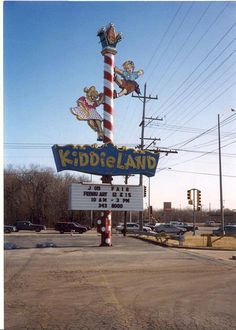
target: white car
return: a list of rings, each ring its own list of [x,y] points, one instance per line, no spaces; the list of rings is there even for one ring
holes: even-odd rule
[[[135,223],[127,223],[127,224],[126,228],[127,232],[139,231],[139,224]],[[116,229],[117,231],[122,232],[124,228],[124,224],[121,224],[116,227]],[[143,231],[147,232],[151,231],[151,228],[149,227],[143,226]]]

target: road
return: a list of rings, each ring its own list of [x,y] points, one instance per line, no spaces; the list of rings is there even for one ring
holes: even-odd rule
[[[99,247],[100,238],[96,233],[89,232],[83,235],[37,234],[33,233],[27,234],[20,233],[5,235],[5,241],[14,241],[19,246],[29,248],[5,251],[5,330],[69,330],[146,329],[175,330],[173,329],[231,330],[236,328],[235,300],[236,292],[235,282],[236,268],[236,262],[225,256],[212,255],[181,249],[165,248],[138,240],[134,238],[113,235],[113,247]],[[47,248],[43,249],[33,248],[37,242],[51,241],[57,244],[58,248]]]

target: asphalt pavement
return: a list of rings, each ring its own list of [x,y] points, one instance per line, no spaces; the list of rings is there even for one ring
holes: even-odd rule
[[[113,235],[113,247],[99,247],[101,237],[93,231],[83,234],[63,234],[20,233],[5,235],[5,239],[16,243],[21,249],[5,251],[5,330],[44,330],[121,329],[152,329],[169,330],[176,329],[231,330],[236,328],[235,302],[236,290],[235,285],[236,261],[222,255],[218,256],[199,251],[162,247],[133,238],[120,235]],[[36,243],[50,241],[56,244],[57,248],[35,248]]]

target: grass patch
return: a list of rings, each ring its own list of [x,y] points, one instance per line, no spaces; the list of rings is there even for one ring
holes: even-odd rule
[[[226,236],[222,237],[218,237],[214,236],[215,237],[211,237],[212,248],[221,249],[229,249],[236,250],[236,237],[230,237]],[[195,236],[185,235],[184,240],[182,243],[182,247],[193,248],[204,248],[209,247],[207,244],[207,237],[205,236],[201,236],[197,235]],[[163,239],[162,242],[167,246],[179,247],[180,246],[180,242],[176,240],[170,239],[168,239],[165,243]],[[156,239],[157,238],[153,237],[141,236],[144,238],[151,241],[161,243],[161,241]]]

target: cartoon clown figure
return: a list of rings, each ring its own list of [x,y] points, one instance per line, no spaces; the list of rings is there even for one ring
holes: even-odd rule
[[[122,64],[123,70],[120,69],[116,67],[115,66],[114,71],[115,73],[120,75],[123,79],[118,78],[116,74],[114,77],[114,80],[116,83],[121,89],[121,90],[118,94],[115,89],[114,92],[114,98],[120,97],[124,95],[127,95],[135,91],[139,96],[140,92],[140,91],[138,83],[135,80],[145,72],[142,70],[134,71],[134,62],[130,60],[126,61]]]
[[[71,107],[70,110],[73,115],[75,115],[78,120],[83,121],[87,121],[88,125],[97,133],[97,140],[99,141],[103,141],[104,133],[103,135],[102,123],[103,119],[100,115],[96,110],[96,108],[104,102],[104,94],[102,93],[98,93],[95,87],[91,86],[90,88],[85,87],[84,90],[86,96],[81,96],[77,101],[77,106],[75,107]]]

